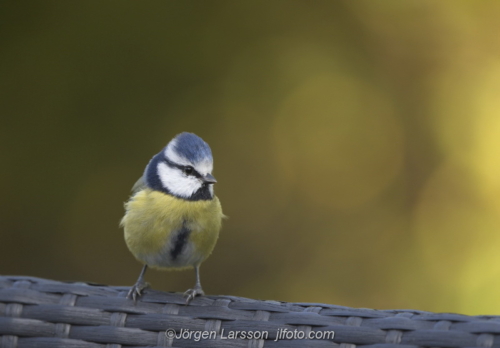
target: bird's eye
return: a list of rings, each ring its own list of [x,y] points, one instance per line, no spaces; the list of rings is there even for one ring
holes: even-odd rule
[[[193,167],[189,166],[185,166],[183,170],[186,175],[190,175],[192,174],[194,170]]]

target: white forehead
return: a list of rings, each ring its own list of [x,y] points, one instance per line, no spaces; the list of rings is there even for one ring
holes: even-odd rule
[[[192,166],[196,171],[202,175],[205,175],[211,173],[213,169],[213,162],[209,159],[204,159],[195,163],[192,162],[186,158],[182,156],[176,151],[176,145],[178,140],[174,139],[167,146],[164,151],[165,158],[177,164],[184,166]]]

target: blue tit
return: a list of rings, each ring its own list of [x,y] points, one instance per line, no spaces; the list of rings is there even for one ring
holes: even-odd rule
[[[177,270],[194,268],[196,276],[195,286],[184,293],[187,305],[194,297],[204,295],[200,281],[200,265],[211,253],[217,241],[223,216],[219,200],[214,194],[213,185],[217,182],[212,174],[213,166],[212,152],[208,144],[195,134],[184,132],[173,138],[164,149],[153,157],[146,167],[143,175],[133,187],[131,198],[125,204],[125,214],[121,221],[127,246],[136,259],[144,264],[137,281],[128,293],[127,298],[135,300],[148,285],[143,278],[148,267],[166,270]]]

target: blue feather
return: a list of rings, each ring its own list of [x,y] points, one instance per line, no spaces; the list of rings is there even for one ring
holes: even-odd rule
[[[208,160],[213,161],[212,153],[210,147],[206,142],[196,135],[192,133],[184,132],[178,135],[173,139],[177,141],[176,142],[175,151],[181,156],[193,163],[197,163],[204,160]]]

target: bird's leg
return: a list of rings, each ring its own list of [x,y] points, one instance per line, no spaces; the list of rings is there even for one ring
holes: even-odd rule
[[[144,276],[148,266],[144,265],[141,271],[138,279],[136,283],[132,286],[127,295],[127,298],[136,301],[137,297],[139,297],[142,295],[142,291],[150,286],[149,285],[149,284],[144,281]]]
[[[196,283],[194,287],[195,288],[189,289],[184,293],[184,297],[186,298],[186,304],[187,306],[190,302],[192,300],[197,296],[201,296],[205,295],[203,290],[201,286],[200,279],[199,265],[195,266],[196,279]]]

